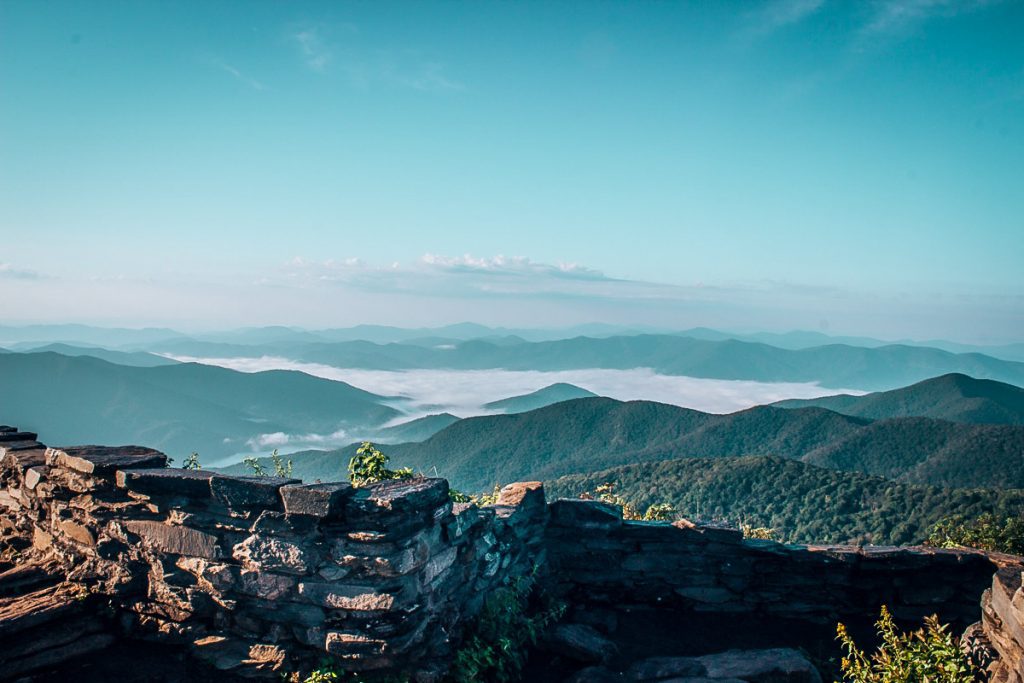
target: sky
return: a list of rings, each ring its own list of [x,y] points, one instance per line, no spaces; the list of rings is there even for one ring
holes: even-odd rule
[[[317,328],[369,323],[421,326],[469,320],[494,325],[558,326],[597,321],[684,329],[701,325],[737,331],[811,329],[834,333],[991,343],[1024,340],[1024,2],[935,0],[718,2],[46,2],[0,0],[0,320],[8,323],[61,322],[205,329],[273,323]]]

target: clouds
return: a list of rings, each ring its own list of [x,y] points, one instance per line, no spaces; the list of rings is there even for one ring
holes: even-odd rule
[[[466,86],[449,73],[445,63],[432,54],[407,46],[400,48],[370,44],[370,36],[365,36],[354,23],[321,24],[299,26],[289,32],[289,39],[295,47],[306,68],[325,77],[340,76],[351,86],[362,88],[381,86],[406,88],[423,92],[448,92],[464,90]]]

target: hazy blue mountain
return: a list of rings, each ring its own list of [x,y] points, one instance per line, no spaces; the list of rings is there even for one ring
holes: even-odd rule
[[[176,364],[177,361],[147,352],[126,352],[109,350],[101,347],[82,347],[59,343],[50,343],[23,349],[27,352],[52,352],[67,356],[88,356],[98,358],[115,364],[142,367],[153,367]]]
[[[581,398],[596,397],[594,393],[580,387],[567,383],[556,383],[530,393],[507,398],[487,403],[483,407],[489,410],[500,411],[507,414],[525,412],[537,409],[563,401]]]
[[[56,324],[52,325],[32,325],[18,326],[0,325],[0,345],[6,346],[19,342],[60,342],[78,345],[96,345],[111,348],[116,348],[131,344],[147,344],[185,336],[181,333],[167,328],[144,328],[138,329],[116,328],[105,328],[74,324]]]
[[[924,418],[901,418],[879,421],[847,416],[820,408],[788,409],[762,406],[727,415],[714,415],[658,403],[642,401],[621,402],[605,398],[588,398],[562,402],[526,413],[467,418],[452,424],[422,443],[390,445],[386,450],[397,464],[448,477],[456,487],[472,491],[484,490],[496,483],[527,479],[551,479],[571,473],[587,473],[620,465],[688,457],[777,456],[826,467],[868,473],[909,482],[962,487],[986,486],[1024,488],[1024,426],[968,425]],[[354,447],[334,451],[309,452],[295,457],[298,476],[328,480],[342,475]]]
[[[206,461],[249,449],[245,443],[261,434],[328,434],[342,428],[376,427],[398,416],[398,411],[380,404],[380,397],[343,383],[317,378],[298,372],[274,371],[251,374],[191,363],[151,367],[121,366],[88,356],[72,357],[47,352],[0,355],[0,376],[4,385],[0,394],[0,421],[36,431],[51,445],[88,443],[113,444],[133,443],[161,449],[176,457],[197,449]]]
[[[916,544],[924,540],[931,526],[947,516],[961,515],[971,519],[988,512],[1002,517],[1019,515],[1024,509],[1024,489],[960,489],[901,483],[879,477],[815,467],[798,461],[769,457],[689,458],[622,466],[584,475],[571,475],[545,483],[549,497],[575,497],[605,483],[613,483],[618,494],[642,511],[654,503],[668,503],[686,517],[720,519],[774,529],[785,542],[830,543]]]
[[[778,402],[772,405],[787,408],[821,407],[844,414],[875,419],[899,417],[927,417],[965,423],[1024,424],[1024,388],[991,380],[975,379],[966,375],[954,373],[926,380],[904,388],[858,396],[843,394],[812,399],[795,399]]]
[[[458,421],[460,418],[449,413],[442,413],[429,415],[377,430],[371,440],[381,444],[408,443],[424,441],[443,429]]]
[[[826,387],[880,390],[895,388],[952,371],[1024,386],[1024,363],[1005,361],[978,354],[955,354],[935,349],[897,345],[873,348],[833,345],[800,350],[788,350],[762,344],[734,340],[714,341],[669,335],[642,335],[601,339],[585,337],[564,340],[500,346],[480,340],[462,342],[453,349],[437,349],[399,344],[378,345],[367,342],[348,342],[336,344],[312,344],[291,350],[297,360],[347,367],[382,369],[450,368],[457,369],[560,370],[594,368],[629,369],[645,366],[663,374],[719,379],[741,379],[771,382],[818,382]]]

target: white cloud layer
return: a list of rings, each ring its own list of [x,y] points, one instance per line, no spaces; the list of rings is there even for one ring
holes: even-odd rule
[[[433,413],[450,412],[460,417],[487,414],[483,406],[492,401],[532,392],[557,382],[571,383],[600,395],[622,400],[651,400],[707,412],[724,414],[763,404],[790,398],[810,398],[838,393],[862,394],[862,391],[825,389],[814,383],[768,383],[753,381],[707,379],[659,374],[648,368],[626,370],[586,369],[559,371],[460,370],[420,370],[388,371],[341,368],[274,357],[246,358],[199,358],[175,356],[178,360],[215,365],[245,372],[254,372],[276,369],[295,370],[319,377],[342,381],[379,395],[403,397],[394,405],[408,414],[397,422]]]

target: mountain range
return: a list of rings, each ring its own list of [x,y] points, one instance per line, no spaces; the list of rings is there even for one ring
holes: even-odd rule
[[[772,405],[787,408],[821,407],[847,415],[877,419],[897,417],[927,417],[965,423],[1024,424],[1024,388],[954,373],[930,379],[900,389],[857,396],[843,394],[812,399],[793,399],[778,402]]]
[[[135,367],[115,364],[88,356],[71,357],[52,352],[0,354],[0,410],[3,420],[42,433],[51,444],[76,443],[123,444],[127,442],[158,448],[176,457],[197,450],[209,460],[251,449],[245,444],[263,434],[329,434],[346,428],[381,425],[401,415],[398,411],[383,404],[384,398],[343,383],[291,371],[243,373],[212,366],[181,362],[157,367]]]
[[[481,492],[496,483],[528,479],[553,479],[566,474],[591,472],[615,466],[688,457],[777,456],[827,468],[860,472],[908,482],[953,487],[1024,487],[1024,427],[1017,425],[960,424],[927,418],[905,417],[877,420],[848,416],[820,408],[791,409],[762,406],[726,415],[715,415],[648,401],[622,402],[606,398],[586,398],[562,402],[526,413],[468,418],[454,423],[423,442],[391,445],[387,450],[397,464],[448,477],[456,487]],[[342,477],[353,447],[332,451],[314,451],[293,455],[297,475],[304,478],[330,480]]]

